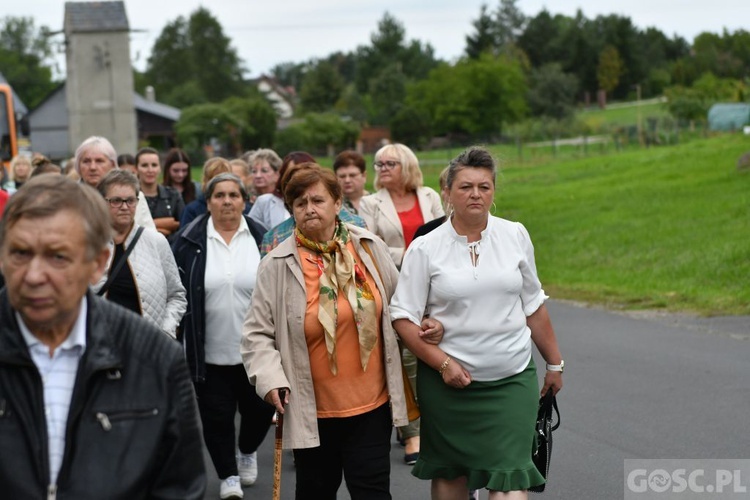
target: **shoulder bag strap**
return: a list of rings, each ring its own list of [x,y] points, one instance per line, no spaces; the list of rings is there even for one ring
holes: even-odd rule
[[[113,268],[109,271],[108,278],[98,293],[99,296],[103,296],[107,291],[111,285],[115,277],[126,263],[127,259],[144,230],[144,227],[139,227],[136,232],[130,244]]]

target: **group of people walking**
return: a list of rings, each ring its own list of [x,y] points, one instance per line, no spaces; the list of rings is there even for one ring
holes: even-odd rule
[[[74,159],[79,183],[62,178],[26,182],[10,200],[0,226],[0,263],[9,285],[0,295],[0,347],[10,341],[27,363],[0,353],[0,434],[14,415],[44,419],[39,408],[23,411],[22,396],[8,388],[19,370],[37,366],[47,405],[46,363],[38,362],[30,339],[38,338],[54,361],[75,335],[94,340],[89,314],[116,314],[129,324],[117,336],[164,336],[159,345],[179,344],[183,366],[178,372],[193,383],[174,397],[174,409],[128,406],[125,426],[97,402],[90,411],[102,427],[133,434],[126,450],[110,449],[107,456],[140,457],[155,477],[176,478],[159,470],[181,463],[193,476],[183,484],[162,485],[173,497],[198,498],[204,476],[200,451],[175,434],[184,417],[194,435],[191,412],[201,416],[203,439],[220,480],[220,498],[239,498],[258,478],[257,450],[267,434],[274,412],[283,413],[283,447],[294,451],[297,499],[334,499],[343,479],[353,499],[389,499],[393,427],[404,445],[404,459],[416,477],[431,480],[434,499],[468,498],[473,490],[488,489],[490,498],[526,498],[526,490],[545,481],[531,460],[538,395],[562,389],[562,360],[537,273],[532,242],[524,226],[492,215],[498,165],[486,149],[470,148],[452,160],[441,176],[441,194],[425,186],[416,154],[402,144],[387,144],[374,155],[374,194],[365,192],[367,170],[363,156],[351,150],[337,155],[332,169],[321,167],[309,153],[295,152],[282,158],[270,149],[260,149],[235,160],[212,158],[203,165],[201,184],[191,181],[189,156],[177,148],[166,153],[163,172],[160,152],[149,148],[118,158],[112,145],[103,137],[91,137],[79,146]],[[47,322],[34,320],[49,303],[24,299],[24,292],[53,279],[53,272],[41,272],[46,242],[22,232],[26,218],[58,218],[55,206],[38,213],[24,208],[31,189],[82,193],[80,204],[63,204],[82,230],[81,260],[89,262],[82,286],[66,317],[89,317],[86,328],[69,319],[54,342],[47,342]],[[61,419],[69,428],[57,461],[30,456],[28,465],[0,458],[0,486],[17,493],[32,491],[12,476],[19,467],[33,467],[42,490],[88,497],[82,478],[71,476],[78,454],[74,413]],[[165,448],[155,457],[138,455],[142,421],[162,421],[170,410],[161,436],[150,435]],[[110,221],[106,237],[93,240],[87,217],[90,210],[105,211],[96,219]],[[547,364],[541,392],[531,352],[534,343]],[[124,497],[157,496],[140,477]],[[153,383],[164,391],[178,390],[171,370]],[[74,399],[101,397],[78,388],[76,378],[68,382]],[[130,365],[105,365],[105,378],[129,369]],[[73,362],[84,369],[89,350]],[[103,307],[97,294],[120,306]],[[86,186],[95,187],[100,200],[92,200]],[[50,458],[54,440],[48,429]],[[96,336],[114,335],[98,328]],[[142,318],[120,312],[126,308]]]

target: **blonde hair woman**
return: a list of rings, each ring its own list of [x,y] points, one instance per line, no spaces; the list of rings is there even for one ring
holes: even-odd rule
[[[417,157],[406,145],[396,143],[384,146],[375,155],[374,168],[376,173],[374,185],[378,191],[361,199],[361,214],[367,223],[369,229],[384,240],[396,265],[400,267],[404,252],[413,239],[416,229],[425,223],[444,215],[440,197],[436,191],[423,185],[423,178]]]
[[[10,179],[3,188],[9,193],[12,194],[30,177],[31,171],[31,158],[25,155],[19,154],[12,159],[10,163]]]
[[[369,229],[382,239],[386,244],[390,255],[399,269],[404,253],[413,239],[417,230],[428,221],[444,216],[440,195],[431,188],[423,186],[423,178],[416,155],[404,144],[391,144],[383,147],[375,154],[374,168],[376,173],[374,185],[378,192],[364,197],[360,201],[360,214],[365,220]],[[419,455],[420,446],[419,437],[419,419],[398,429],[405,444],[405,453],[404,460],[407,465],[414,465]],[[404,367],[408,375],[412,387],[416,392],[416,359],[410,351],[404,349],[403,356]]]

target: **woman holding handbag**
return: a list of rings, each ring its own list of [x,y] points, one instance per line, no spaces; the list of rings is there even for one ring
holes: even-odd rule
[[[496,165],[491,155],[482,148],[471,148],[452,160],[446,179],[446,195],[454,210],[448,220],[428,234],[415,240],[405,255],[398,286],[391,302],[391,315],[401,339],[419,359],[417,380],[422,421],[422,451],[411,474],[432,481],[432,499],[467,498],[469,490],[488,488],[490,499],[527,499],[527,489],[543,484],[544,479],[531,460],[539,395],[535,366],[531,355],[533,342],[548,364],[542,394],[551,389],[554,395],[561,389],[563,362],[545,303],[547,299],[537,275],[532,242],[523,225],[489,215],[495,192]],[[419,319],[426,313],[443,324],[446,333],[438,346],[419,342]]]

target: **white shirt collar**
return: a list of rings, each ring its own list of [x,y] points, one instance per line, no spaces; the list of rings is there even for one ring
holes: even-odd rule
[[[463,243],[468,244],[468,239],[466,236],[460,235],[457,233],[452,223],[452,217],[448,217],[449,224],[447,224],[448,228],[447,230],[451,236],[455,240]],[[488,215],[487,223],[485,229],[481,231],[481,236],[480,241],[486,240],[485,236],[486,236],[490,228],[493,223],[494,218],[492,215]]]
[[[209,238],[218,239],[223,241],[223,238],[218,232],[215,228],[212,218],[210,215],[208,219],[207,232],[207,237]],[[238,229],[232,239],[233,239],[239,234],[245,232],[250,233],[249,228],[246,220],[243,215],[240,219],[240,224]]]
[[[81,346],[81,353],[86,349],[86,329],[87,307],[87,299],[85,295],[81,300],[79,308],[79,314],[68,336],[59,347],[60,348],[67,350],[77,346]],[[23,337],[26,343],[29,348],[42,343],[30,330],[24,322],[19,312],[15,311],[16,318]]]

